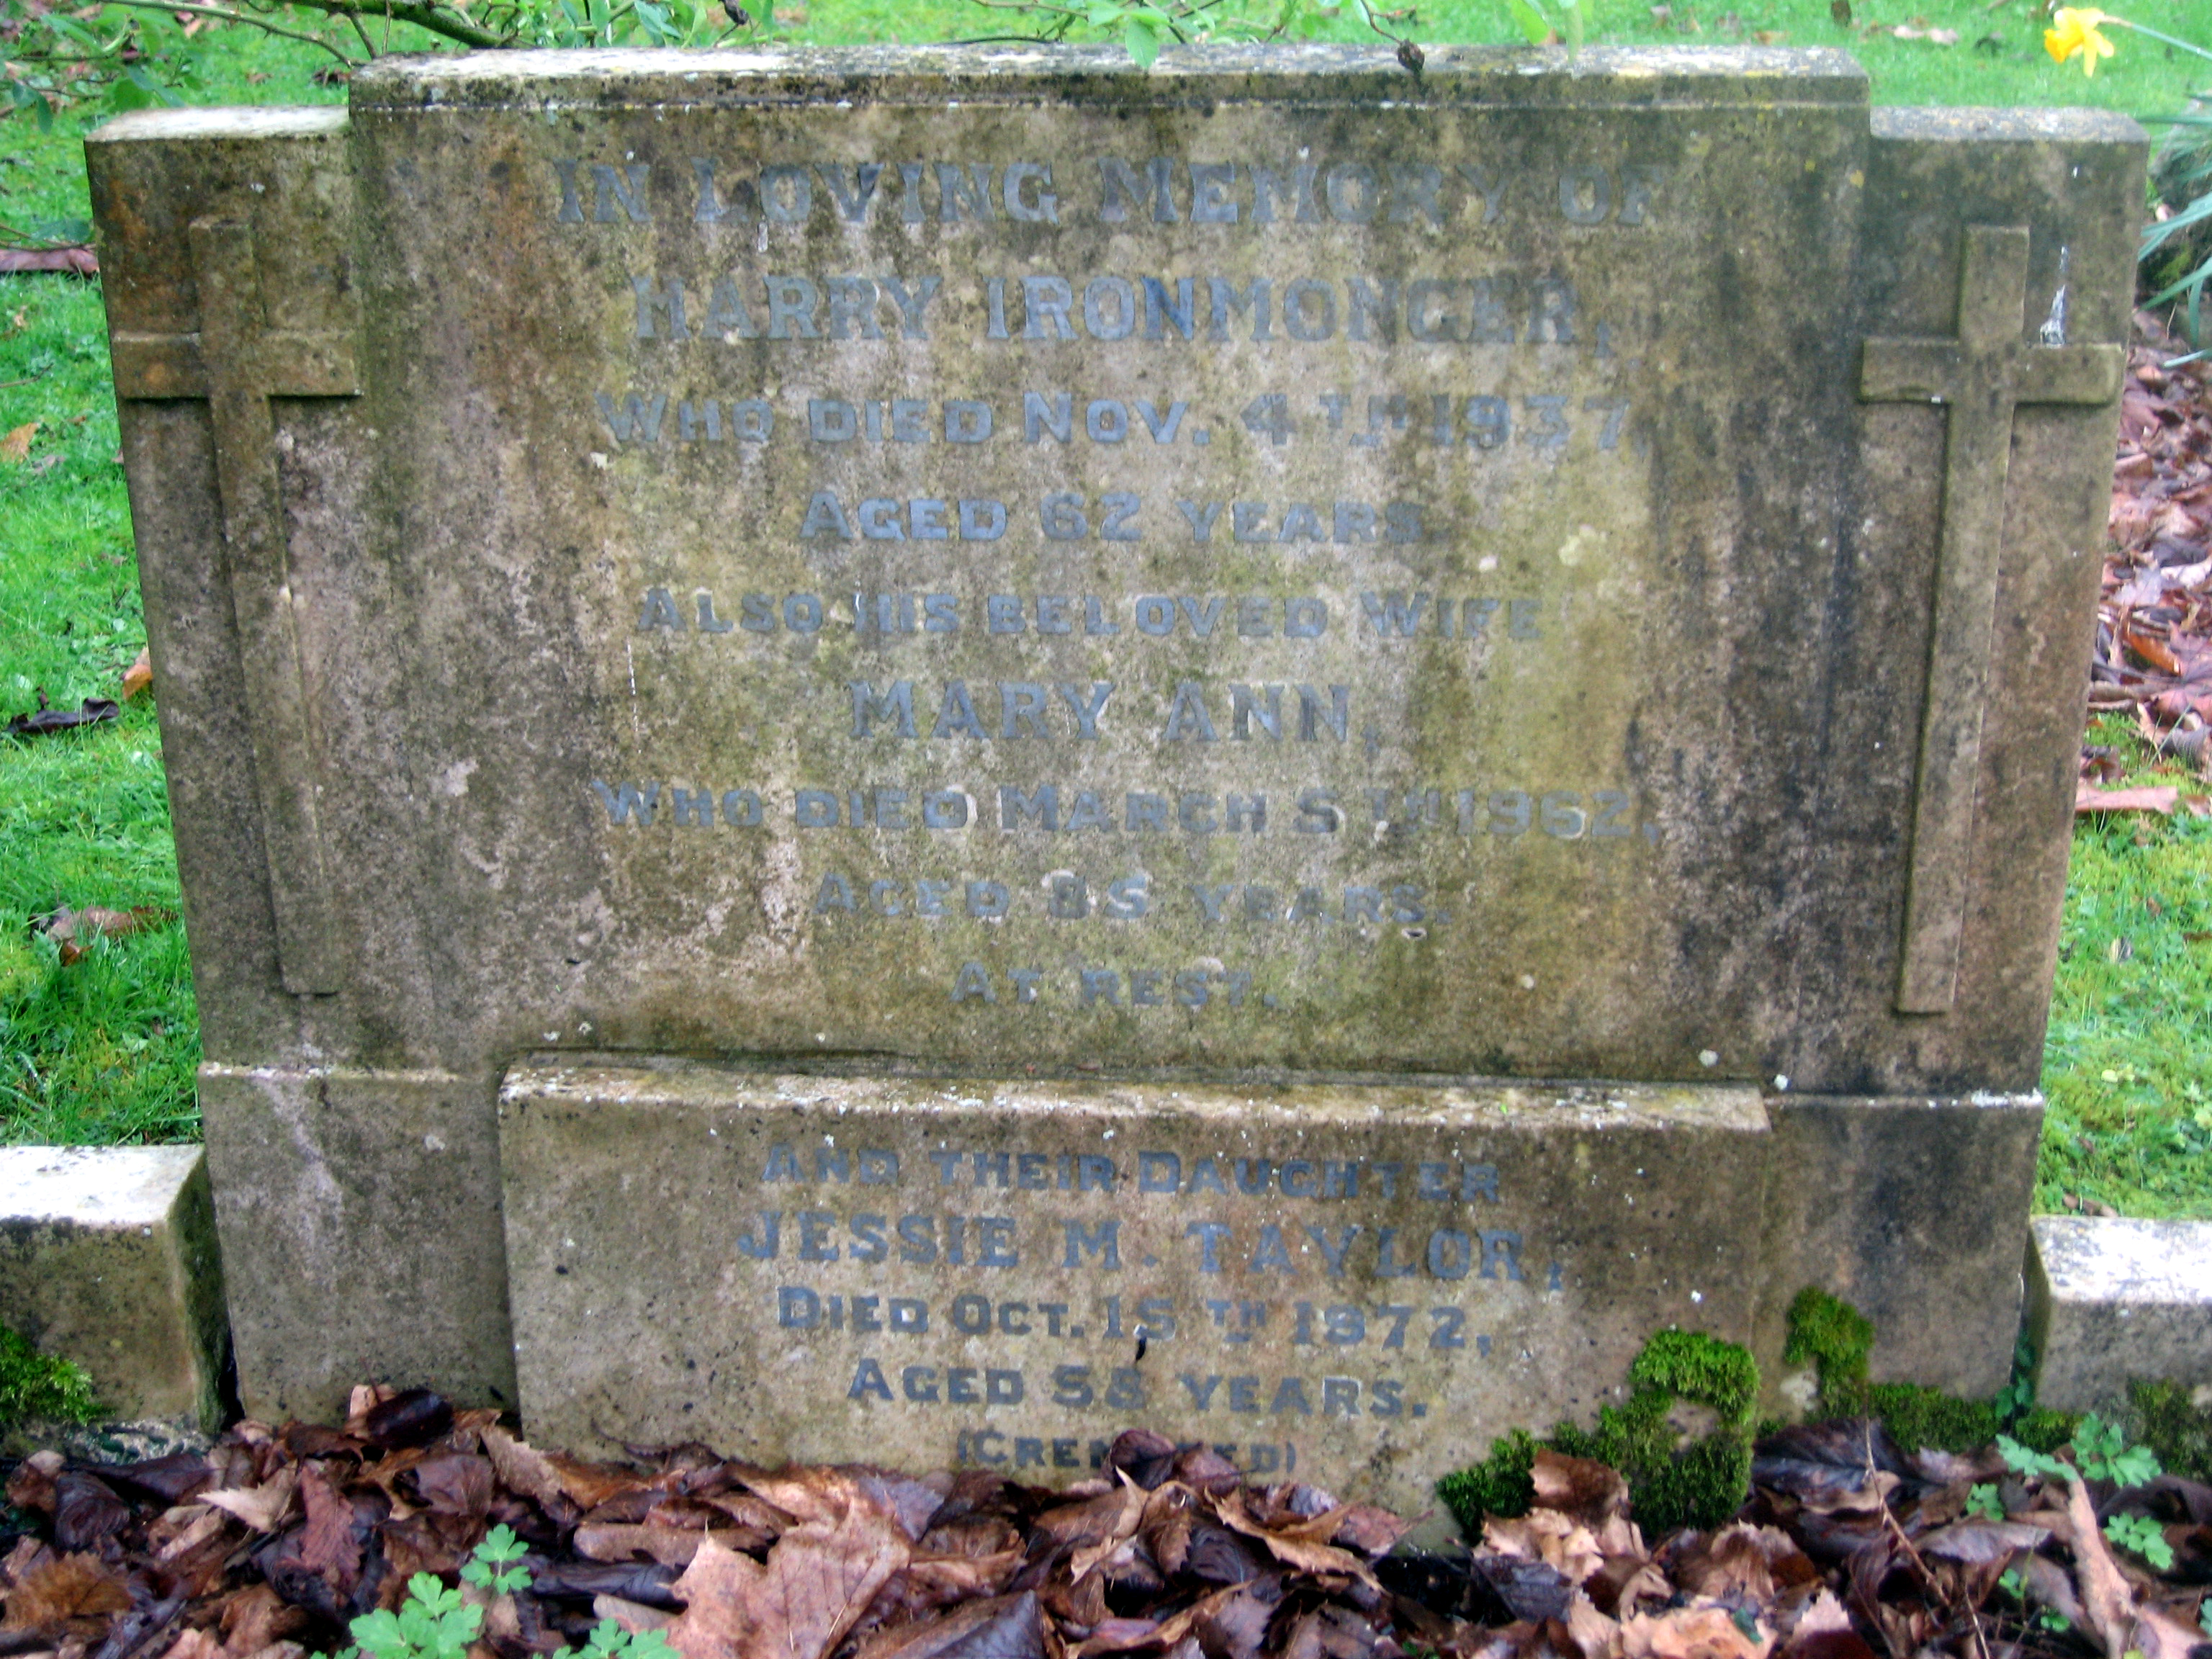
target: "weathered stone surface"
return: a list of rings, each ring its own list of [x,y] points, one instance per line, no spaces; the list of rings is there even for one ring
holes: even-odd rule
[[[188,1421],[211,1430],[220,1423],[219,1389],[227,1351],[222,1279],[204,1159],[199,1148],[185,1146],[94,1148],[0,1146],[0,1321],[50,1354],[76,1361],[90,1375],[100,1403],[118,1419]]]
[[[1973,1398],[1991,1395],[2008,1379],[2019,1322],[2021,1275],[2044,1103],[2039,1094],[1959,1097],[1812,1097],[1791,1093],[1768,1096],[1774,1158],[1765,1278],[1773,1292],[1761,1302],[1758,1351],[1770,1385],[1779,1382],[1789,1301],[1798,1287],[1815,1284],[1848,1300],[1873,1320],[1878,1336],[1870,1363],[1876,1380],[1914,1381]]]
[[[495,1131],[463,1080],[445,1073],[234,1067],[207,1063],[198,1076],[210,1161],[224,1172],[215,1197],[231,1279],[258,1287],[233,1299],[232,1331],[241,1376],[261,1379],[253,1407],[273,1417],[343,1418],[349,1389],[364,1376],[401,1387],[427,1386],[511,1407],[515,1400],[499,1231],[499,1169]],[[331,1284],[353,1287],[350,1294],[331,1296]],[[319,1334],[303,1347],[301,1329]]]
[[[550,1443],[602,1446],[700,1438],[744,1455],[995,1466],[1036,1478],[1091,1468],[1116,1431],[1134,1423],[1218,1445],[1249,1470],[1296,1471],[1353,1495],[1426,1509],[1429,1483],[1512,1425],[1589,1415],[1620,1393],[1628,1362],[1651,1330],[1678,1324],[1749,1340],[1759,1275],[1745,1221],[1763,1205],[1770,1134],[1756,1091],[1724,1085],[1592,1088],[913,1083],[798,1077],[677,1061],[648,1067],[546,1061],[511,1072],[501,1097],[509,1263],[526,1431]]]
[[[2037,1352],[2037,1402],[2059,1410],[2109,1412],[2125,1403],[2130,1380],[2168,1380],[2195,1387],[2212,1384],[2212,1227],[2202,1223],[2051,1216],[2034,1219],[2027,1273],[2028,1330]]]
[[[1869,115],[1859,70],[1838,53],[1435,51],[1418,79],[1381,53],[1324,47],[1171,52],[1147,76],[1101,51],[495,54],[378,66],[356,81],[350,112],[137,113],[96,135],[90,161],[208,1054],[209,1142],[240,1303],[241,1391],[252,1409],[331,1412],[364,1372],[514,1399],[494,1154],[497,1080],[530,1049],[744,1055],[781,1068],[1065,1077],[1101,1066],[1224,1084],[1593,1076],[1953,1102],[1832,1132],[1913,1170],[1980,1148],[2017,1180],[2009,1130],[1945,1128],[1973,1091],[2029,1089],[2039,1064],[2143,143],[2131,124],[2096,113]],[[1966,1376],[2001,1364],[2014,1282],[1997,1216],[1850,1234],[1783,1206],[1759,1248],[1777,1271],[1882,1285],[1902,1326],[1969,1309]],[[1866,1216],[1878,1166],[1850,1160],[1838,1210]]]

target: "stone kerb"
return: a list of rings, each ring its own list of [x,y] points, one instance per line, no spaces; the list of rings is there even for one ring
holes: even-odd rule
[[[222,1279],[205,1158],[197,1146],[111,1147],[0,1146],[0,1321],[48,1355],[74,1361],[88,1372],[99,1407],[114,1420],[186,1424],[212,1431],[222,1422],[221,1388],[228,1346]]]
[[[2044,1215],[2033,1219],[2027,1267],[2027,1331],[2037,1356],[2037,1403],[2062,1410],[2111,1413],[2126,1407],[2128,1383],[2142,1380],[2171,1381],[2196,1390],[2199,1406],[2212,1406],[2212,1223]]]

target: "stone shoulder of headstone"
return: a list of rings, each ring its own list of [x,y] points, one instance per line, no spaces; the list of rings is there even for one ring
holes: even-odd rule
[[[1069,101],[1080,107],[1094,97],[1148,103],[1212,94],[1243,101],[1359,102],[1392,107],[1473,100],[1510,105],[1653,103],[1687,95],[1719,106],[1807,100],[1865,103],[1866,72],[1848,52],[1831,48],[1587,46],[1570,64],[1560,52],[1502,46],[1425,46],[1423,72],[1411,75],[1388,47],[1326,44],[1213,45],[1164,49],[1150,70],[1139,70],[1115,46],[902,46],[726,50],[707,54],[665,49],[482,52],[428,58],[387,58],[363,66],[350,84],[350,104],[356,108],[498,107],[543,101],[562,87],[606,88],[625,101],[706,106],[735,89],[754,88],[817,99],[848,90],[869,100]]]

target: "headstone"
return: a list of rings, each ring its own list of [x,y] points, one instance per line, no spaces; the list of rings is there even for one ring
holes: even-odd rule
[[[363,1374],[495,1400],[576,1443],[692,1436],[776,1455],[1060,1462],[1140,1418],[1400,1501],[1504,1427],[1592,1407],[1656,1325],[1698,1326],[1778,1353],[1789,1297],[1819,1283],[1875,1316],[1886,1364],[1929,1383],[1991,1389],[2009,1362],[2144,143],[2101,112],[1869,112],[1857,66],[1826,52],[1432,50],[1420,76],[1364,48],[1171,52],[1147,75],[1105,51],[477,55],[366,70],[345,112],[138,113],[96,135],[93,179],[209,1061],[201,1079],[249,1408],[331,1413]]]

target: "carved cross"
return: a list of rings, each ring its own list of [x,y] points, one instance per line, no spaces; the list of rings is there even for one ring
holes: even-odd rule
[[[210,402],[230,592],[238,629],[282,973],[286,990],[302,994],[335,992],[343,981],[341,937],[335,926],[321,822],[322,743],[309,698],[292,590],[270,398],[350,397],[361,392],[352,331],[278,331],[267,326],[251,221],[242,213],[197,218],[189,231],[198,311],[198,331],[183,335],[117,334],[111,343],[118,397],[138,399],[205,398]]]
[[[1940,403],[1947,412],[1939,553],[1910,857],[1903,951],[1895,1006],[1904,1012],[1944,1012],[1953,1006],[1972,851],[1984,707],[1989,687],[2014,410],[2022,404],[2103,405],[2118,397],[2125,355],[2118,344],[2028,344],[2021,338],[2030,245],[2027,228],[1976,226],[1965,230],[1954,339],[1868,339],[1863,345],[1861,400]]]

